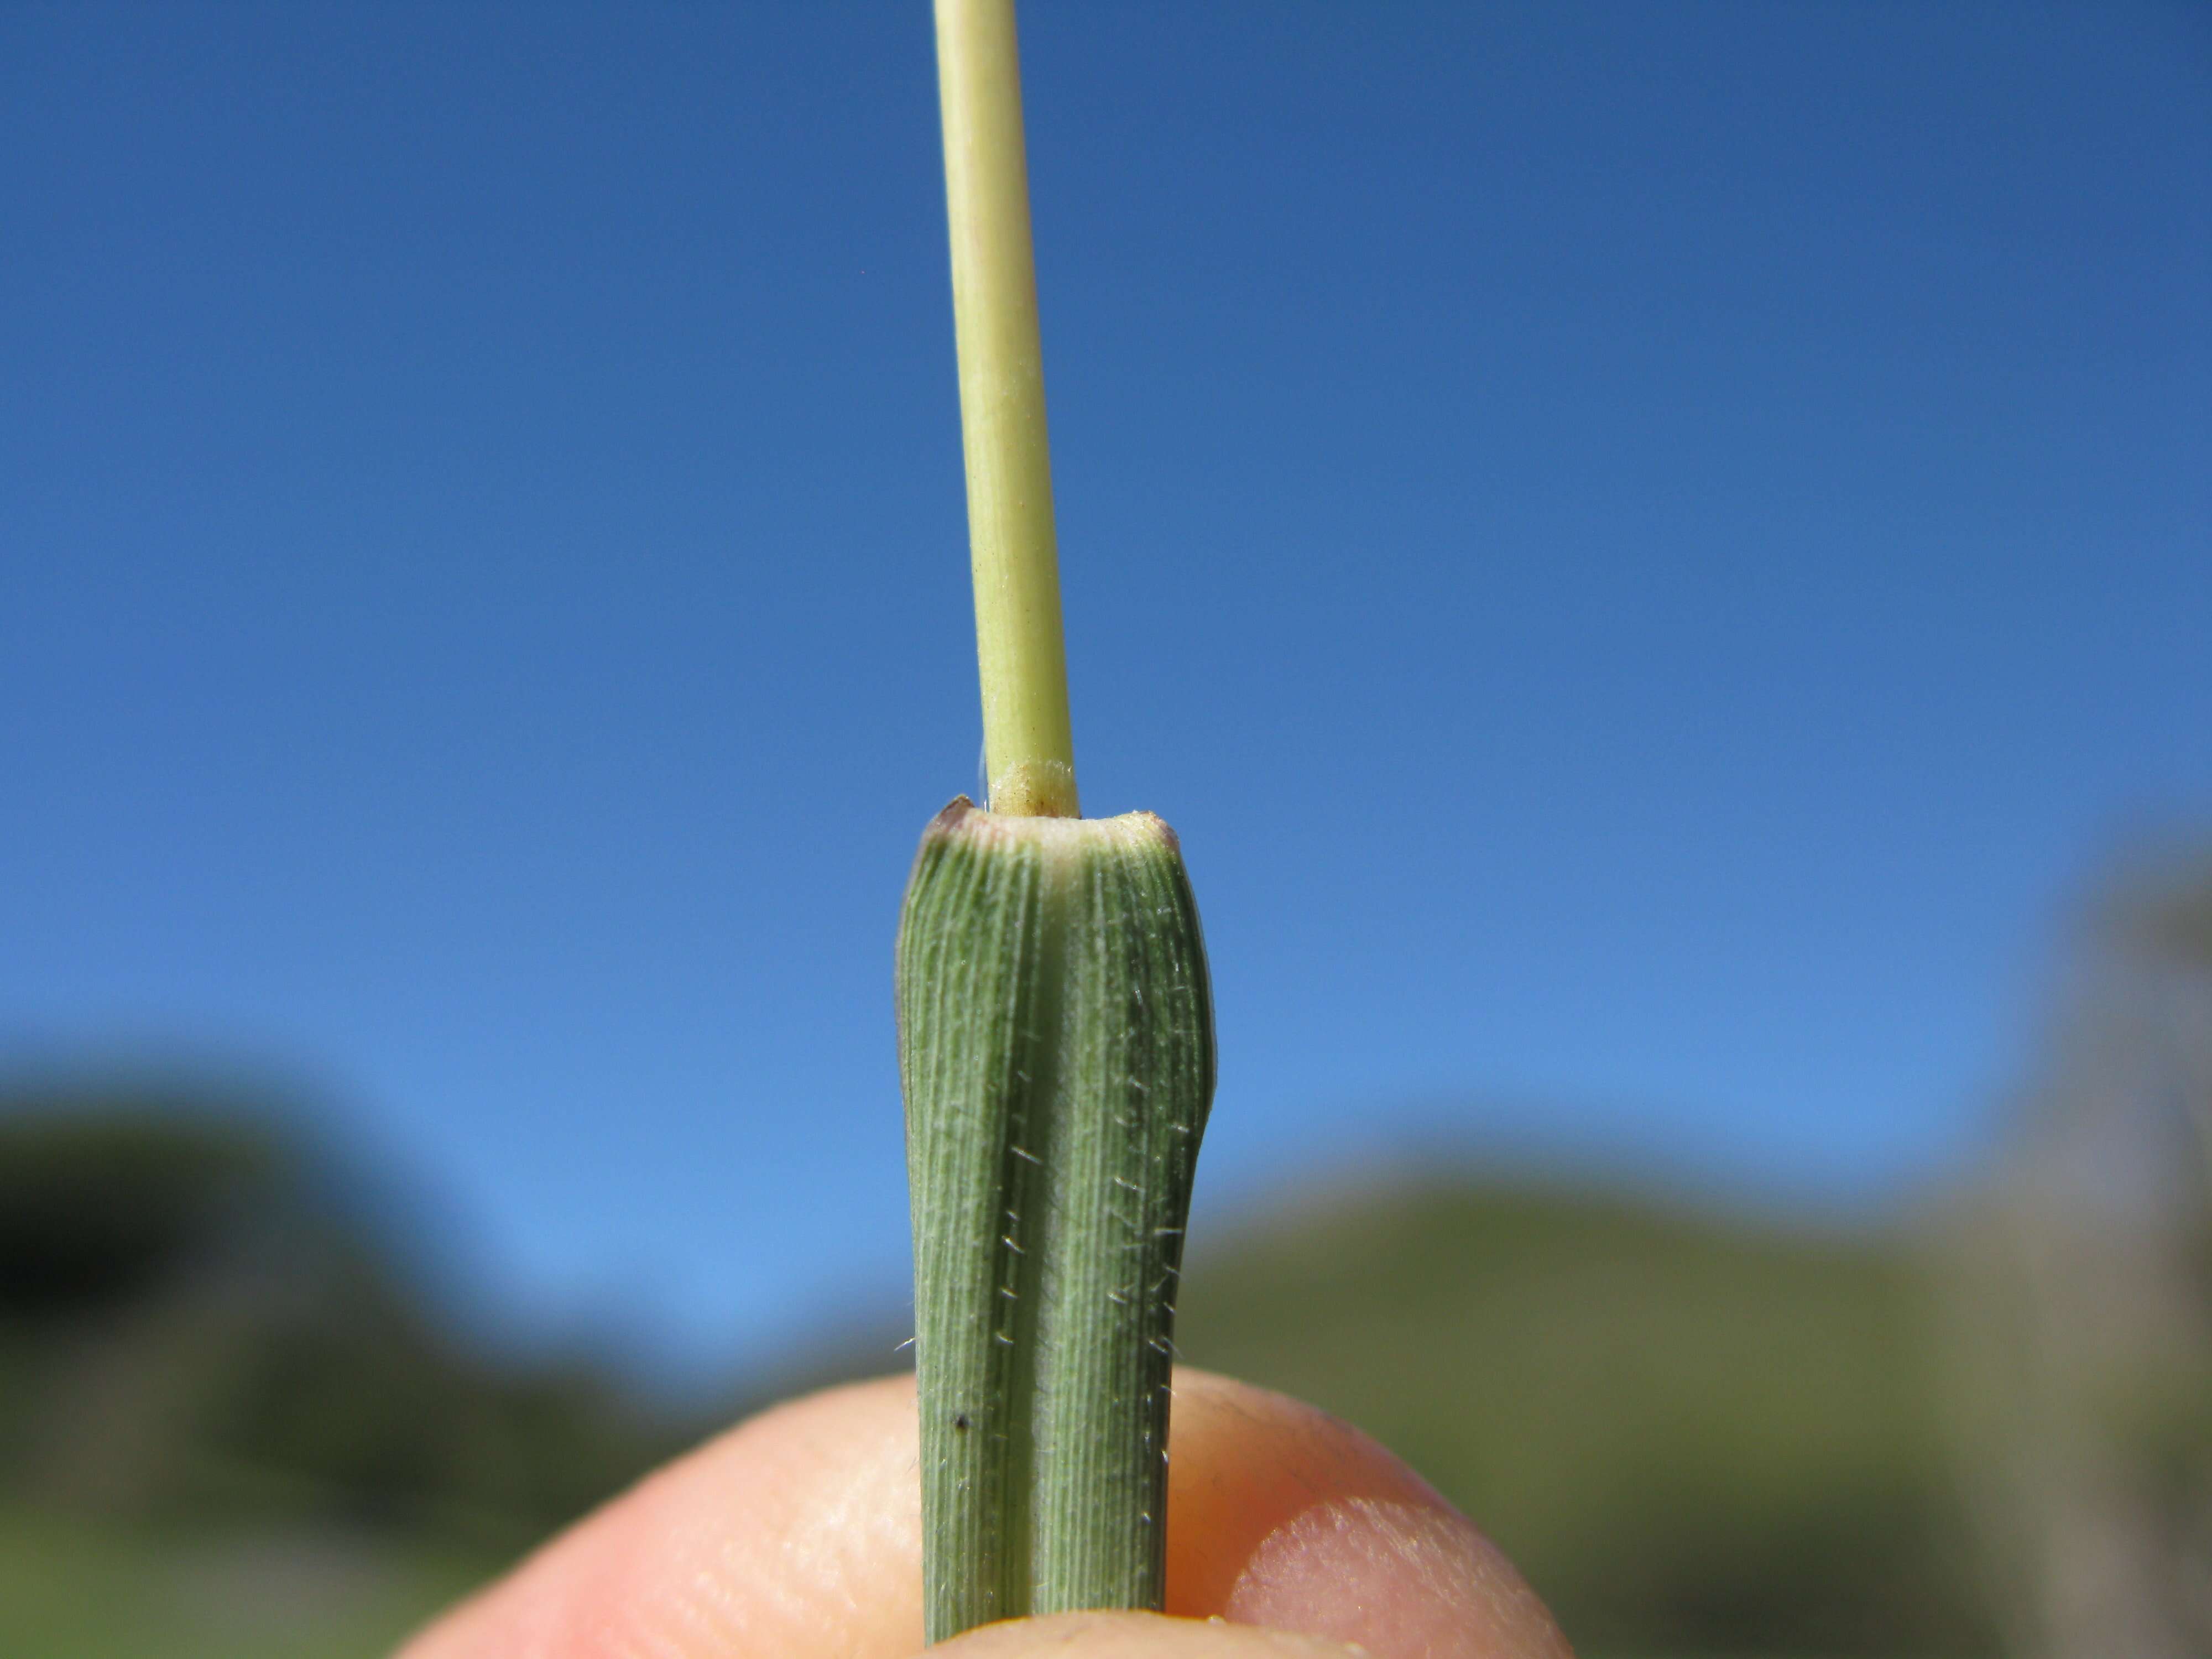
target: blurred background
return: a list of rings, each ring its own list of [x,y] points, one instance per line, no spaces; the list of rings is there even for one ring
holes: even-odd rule
[[[1185,1352],[1351,1416],[1419,1466],[1517,1559],[1590,1659],[2212,1653],[2212,15],[2196,4],[1403,4],[1030,7],[1022,39],[1079,755],[1087,811],[1158,810],[1181,830],[1210,933],[1224,1062],[1193,1228]],[[800,7],[9,6],[0,13],[0,1644],[12,1656],[366,1656],[672,1450],[781,1393],[898,1366],[911,1316],[889,959],[899,890],[921,824],[975,775],[979,744],[929,21],[916,3]]]

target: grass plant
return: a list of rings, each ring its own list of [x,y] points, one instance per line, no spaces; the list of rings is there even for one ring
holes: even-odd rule
[[[1149,812],[1094,820],[1079,817],[1067,694],[1012,0],[939,0],[936,10],[954,296],[990,810],[957,799],[926,830],[902,911],[896,997],[915,1242],[927,1633],[933,1643],[995,1619],[1072,1609],[1161,1607],[1164,1590],[1166,1467],[1173,1312],[1194,1160],[1213,1089],[1214,1053],[1209,981],[1195,907],[1174,833]]]

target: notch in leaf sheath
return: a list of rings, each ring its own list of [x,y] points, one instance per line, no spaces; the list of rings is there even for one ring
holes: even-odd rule
[[[915,1249],[927,1638],[936,1642],[994,1619],[1087,1608],[1160,1607],[1164,1592],[1166,1468],[1173,1313],[1194,1163],[1215,1081],[1211,997],[1199,920],[1174,832],[1150,813],[1095,819],[997,816],[960,799],[926,830],[906,895],[897,951],[897,999]]]

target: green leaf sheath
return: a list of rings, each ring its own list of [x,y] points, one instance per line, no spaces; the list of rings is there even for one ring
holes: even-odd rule
[[[1160,1607],[1164,1587],[1166,1463],[1173,1310],[1195,1158],[1215,1083],[1212,1006],[1199,919],[1173,831],[1150,813],[1096,820],[994,815],[960,799],[926,830],[905,899],[898,945],[897,997],[915,1248],[927,1635],[933,1643],[991,1620],[1075,1609]]]

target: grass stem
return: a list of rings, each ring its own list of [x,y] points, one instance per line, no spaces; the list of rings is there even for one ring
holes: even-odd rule
[[[989,808],[1006,816],[1079,817],[1070,721],[1013,0],[936,0],[935,15],[958,364]]]

